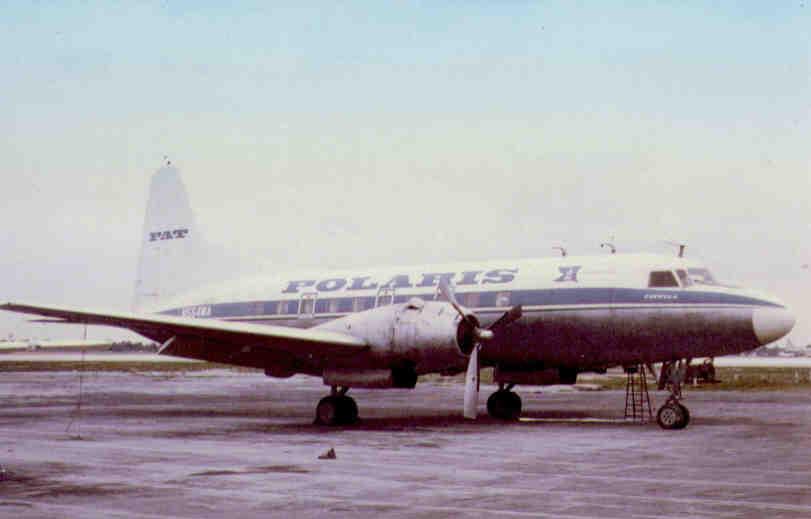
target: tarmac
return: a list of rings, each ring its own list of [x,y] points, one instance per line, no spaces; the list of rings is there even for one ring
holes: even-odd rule
[[[457,384],[425,383],[412,390],[351,390],[360,407],[361,421],[357,425],[333,428],[313,425],[314,407],[328,389],[315,378],[270,379],[259,373],[215,370],[198,372],[86,372],[0,372],[0,517],[52,518],[386,517],[571,517],[576,518],[811,517],[811,396],[806,392],[762,392],[688,391],[686,401],[694,420],[684,431],[664,431],[654,423],[643,425],[623,421],[624,392],[518,387],[524,403],[524,419],[507,425],[487,418],[483,404],[493,387],[482,386],[479,421],[471,422],[461,418],[463,387]],[[318,459],[331,448],[336,459]],[[653,400],[662,403],[666,395],[656,392]]]

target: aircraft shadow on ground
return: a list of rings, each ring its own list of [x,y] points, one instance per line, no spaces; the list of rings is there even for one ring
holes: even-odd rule
[[[504,421],[482,415],[475,421],[465,419],[458,413],[398,416],[362,416],[356,424],[337,426],[327,426],[316,424],[311,421],[304,422],[300,421],[281,423],[268,423],[256,422],[239,424],[229,429],[234,434],[253,432],[275,434],[321,433],[326,434],[350,431],[387,431],[391,432],[404,431],[450,429],[459,434],[471,434],[503,428],[549,427],[558,425],[575,426],[634,427],[634,423],[623,420],[622,417],[601,417],[589,412],[553,410],[549,411],[528,413],[519,421]]]

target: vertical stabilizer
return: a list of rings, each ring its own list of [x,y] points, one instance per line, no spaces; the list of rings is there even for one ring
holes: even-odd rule
[[[141,311],[155,309],[168,299],[199,284],[202,272],[201,267],[205,259],[203,240],[199,233],[179,171],[168,162],[165,166],[158,170],[151,179],[141,240],[141,246],[135,288],[134,309]]]

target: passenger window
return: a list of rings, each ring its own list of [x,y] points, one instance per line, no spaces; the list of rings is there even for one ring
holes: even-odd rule
[[[499,292],[496,297],[496,307],[506,307],[510,305],[510,292]]]
[[[680,287],[672,271],[655,271],[650,273],[649,282],[649,287]]]
[[[370,297],[359,297],[354,299],[353,306],[353,311],[357,312],[366,310],[372,308],[374,303],[374,298]]]
[[[474,308],[479,307],[479,303],[480,297],[479,293],[469,293],[464,295],[463,301],[463,305],[469,308]]]
[[[339,301],[337,311],[340,313],[347,313],[353,311],[353,298],[342,298],[337,301]]]

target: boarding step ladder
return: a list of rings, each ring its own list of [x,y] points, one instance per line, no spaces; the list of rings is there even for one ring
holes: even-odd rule
[[[627,377],[626,386],[625,419],[641,424],[645,424],[653,421],[652,404],[648,389],[646,369],[644,365],[633,365],[624,367]]]

